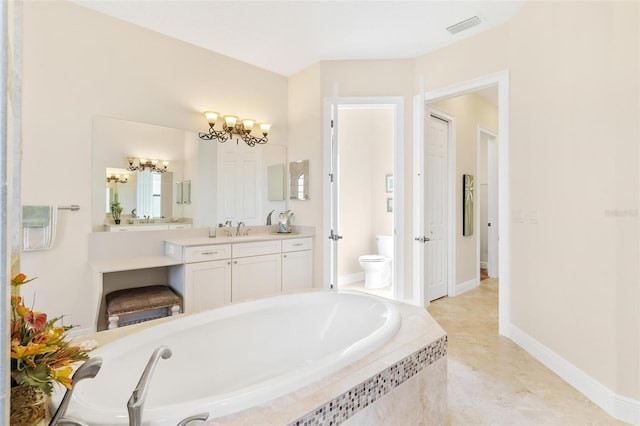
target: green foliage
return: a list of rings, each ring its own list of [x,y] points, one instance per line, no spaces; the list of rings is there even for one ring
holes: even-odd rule
[[[114,220],[120,219],[120,216],[123,210],[123,208],[118,201],[115,201],[111,203],[111,213]]]

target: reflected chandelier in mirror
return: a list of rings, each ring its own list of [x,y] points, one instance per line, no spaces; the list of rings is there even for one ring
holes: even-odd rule
[[[142,158],[138,159],[138,164],[136,167],[134,164],[136,159],[128,156],[128,170],[133,171],[143,171],[147,170],[151,172],[158,173],[165,173],[169,164],[169,161],[161,161],[162,165],[161,168],[158,164],[161,160],[149,160]]]

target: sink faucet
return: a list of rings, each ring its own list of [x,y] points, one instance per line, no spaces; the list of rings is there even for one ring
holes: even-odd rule
[[[269,213],[266,218],[266,225],[271,225],[272,223],[272,214],[274,213],[275,209],[270,212]]]
[[[147,394],[151,377],[156,365],[160,358],[167,359],[172,356],[171,350],[166,346],[160,346],[153,352],[137,385],[128,401],[127,405],[129,416],[129,422],[130,426],[142,426],[142,415],[143,407]]]
[[[239,222],[238,223],[236,232],[236,236],[239,236],[240,234],[240,228],[246,225],[245,224],[245,223],[241,221]]]

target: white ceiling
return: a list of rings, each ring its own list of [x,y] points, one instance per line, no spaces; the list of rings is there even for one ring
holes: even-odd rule
[[[506,22],[520,9],[525,0],[425,1],[315,0],[263,1],[173,0],[73,0],[75,3],[138,25],[286,76],[293,74],[316,62],[324,60],[413,58]],[[477,16],[483,21],[480,25],[452,36],[445,28],[473,16]]]

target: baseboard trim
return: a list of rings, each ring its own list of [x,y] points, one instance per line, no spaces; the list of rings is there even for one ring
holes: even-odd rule
[[[474,278],[474,279],[468,281],[463,283],[457,284],[456,285],[456,296],[464,293],[477,287],[479,284],[478,280]]]
[[[640,425],[640,401],[616,394],[605,386],[584,372],[514,325],[511,325],[510,338],[522,348],[556,374],[613,417],[635,425]]]
[[[363,281],[365,280],[365,274],[363,270],[362,272],[352,273],[354,274],[343,275],[338,277],[338,286],[350,284]]]

